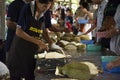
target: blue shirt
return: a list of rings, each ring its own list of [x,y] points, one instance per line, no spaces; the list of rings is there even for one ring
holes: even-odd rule
[[[66,16],[65,20],[72,24],[73,24],[73,17],[71,16]]]

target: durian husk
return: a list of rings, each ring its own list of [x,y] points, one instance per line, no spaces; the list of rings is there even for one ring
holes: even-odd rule
[[[89,68],[86,64],[80,63],[77,61],[72,61],[62,67],[57,67],[57,70],[60,76],[60,74],[66,75],[70,78],[81,80],[89,80],[91,77],[90,73]],[[57,75],[57,72],[54,73]]]
[[[72,37],[70,37],[63,36],[59,39],[61,40],[70,41],[72,40]]]
[[[73,36],[72,41],[79,42],[80,42],[80,37],[76,37],[78,36],[74,37]]]
[[[67,44],[72,44],[76,46],[77,42],[73,41]]]
[[[63,48],[66,50],[77,50],[77,49],[76,45],[72,44],[68,44]]]
[[[57,33],[51,32],[49,35],[51,39],[53,42],[57,42],[58,40],[58,36],[55,34]]]
[[[86,44],[78,44],[77,46],[77,50],[80,50],[85,51],[86,49]]]
[[[62,46],[64,47],[65,45],[69,44],[69,41],[61,40],[59,42],[61,45]]]
[[[81,35],[79,36],[81,40],[90,40],[90,39],[89,35]]]
[[[67,37],[74,37],[76,35],[69,33],[65,33],[64,36]]]

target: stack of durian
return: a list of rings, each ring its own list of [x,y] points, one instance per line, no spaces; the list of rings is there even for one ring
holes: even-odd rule
[[[86,50],[86,44],[83,44],[79,41],[84,40],[90,40],[89,36],[87,35],[79,35],[79,36],[69,33],[65,33],[64,35],[60,37],[58,41],[59,45],[63,47],[64,49],[69,50]]]

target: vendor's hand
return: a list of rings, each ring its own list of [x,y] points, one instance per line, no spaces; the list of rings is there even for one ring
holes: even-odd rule
[[[114,66],[115,65],[111,62],[109,63],[108,63],[106,67],[107,67],[108,70],[111,70]]]
[[[54,43],[49,47],[52,49],[57,49],[62,50],[62,48]]]
[[[49,49],[49,48],[44,42],[40,41],[38,42],[38,46],[41,52],[42,51],[48,51]]]

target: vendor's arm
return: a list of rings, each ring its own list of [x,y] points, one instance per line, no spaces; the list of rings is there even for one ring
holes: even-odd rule
[[[37,45],[38,45],[38,47],[42,50],[48,50],[48,46],[44,45],[46,44],[40,40],[37,39],[29,35],[20,28],[17,28],[16,31],[16,35],[26,40],[27,41],[31,42]]]
[[[120,66],[120,56],[119,58],[107,64],[107,69],[109,70],[115,67]]]
[[[94,13],[93,17],[92,15],[93,19],[89,19],[91,20],[90,24],[91,22],[92,26],[89,30],[84,33],[85,34],[87,34],[92,31],[98,26],[96,26],[97,24],[97,9]],[[86,10],[86,12],[87,12],[87,11]]]
[[[96,28],[96,20],[93,20],[91,21],[92,27],[89,29],[84,33],[85,35],[92,31]]]
[[[89,33],[95,29],[96,27],[96,25],[93,25],[88,31],[84,33],[85,35]]]
[[[50,46],[54,43],[53,42],[48,33],[48,31],[49,30],[45,29],[43,36],[46,41],[48,42]]]
[[[15,30],[16,28],[16,24],[17,26],[16,22],[10,20],[6,20],[8,21],[5,23],[7,23],[7,27],[12,29]]]
[[[115,27],[111,28],[108,32],[107,30],[107,33],[106,37],[112,37],[116,35],[120,35],[120,4],[117,8],[117,10],[114,17],[115,21]]]

